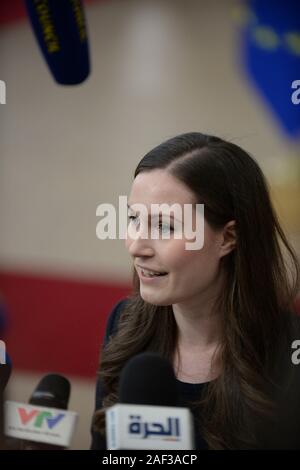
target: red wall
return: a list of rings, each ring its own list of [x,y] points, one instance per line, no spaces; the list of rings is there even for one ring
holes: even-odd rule
[[[9,316],[9,322],[5,339],[8,353],[12,360],[14,369],[42,372],[55,372],[90,377],[94,377],[96,373],[100,347],[108,314],[116,302],[130,293],[130,285],[107,283],[83,280],[83,281],[26,274],[0,272],[0,290],[4,297]]]

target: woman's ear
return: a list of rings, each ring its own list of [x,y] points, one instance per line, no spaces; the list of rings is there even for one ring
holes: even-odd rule
[[[222,231],[222,236],[220,248],[220,257],[222,257],[226,255],[231,252],[235,248],[236,244],[236,224],[235,220],[232,220],[225,225]]]

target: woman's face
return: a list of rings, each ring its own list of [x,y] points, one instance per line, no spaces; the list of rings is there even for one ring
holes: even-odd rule
[[[163,216],[151,225],[151,204],[171,204],[178,203],[182,208],[182,215],[184,204],[195,204],[195,196],[184,184],[165,170],[157,169],[138,174],[133,183],[128,202],[129,206],[139,203],[148,208],[148,217],[136,210],[129,210],[128,217],[134,217],[129,223],[125,245],[133,259],[134,265],[140,280],[140,295],[145,301],[154,305],[169,305],[177,303],[200,301],[207,295],[213,294],[220,274],[220,259],[222,255],[220,247],[222,243],[222,233],[214,231],[204,219],[204,244],[201,249],[193,250],[186,250],[186,243],[192,241],[184,236],[184,227],[182,228],[183,236],[179,239],[175,239],[173,230],[174,222],[171,218]],[[166,275],[144,278],[142,271],[142,267],[156,272],[167,273]],[[151,239],[151,228],[154,223],[154,230],[159,230],[160,234],[159,239]],[[148,238],[131,235],[136,232],[143,233],[148,223]],[[162,232],[170,229],[170,239],[162,239]],[[186,223],[182,216],[178,224]],[[195,214],[195,207],[192,208]]]

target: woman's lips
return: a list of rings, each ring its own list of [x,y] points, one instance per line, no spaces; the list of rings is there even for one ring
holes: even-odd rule
[[[146,272],[147,272],[147,271],[156,273],[161,274],[167,274],[166,272],[160,271],[159,270],[148,267],[140,266],[141,265],[136,265],[136,267],[141,269]]]
[[[143,273],[143,272],[142,268],[138,267],[138,271],[139,275],[143,282],[150,282],[160,280],[164,278],[168,275],[167,273],[163,275],[149,276],[145,276]]]

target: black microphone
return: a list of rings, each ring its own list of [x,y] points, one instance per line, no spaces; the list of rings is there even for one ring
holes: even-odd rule
[[[59,84],[66,85],[74,85],[79,84],[87,78],[90,72],[90,65],[88,39],[82,2],[79,0],[25,0],[26,7],[37,42],[54,78]]]
[[[8,362],[5,364],[0,364],[0,393],[3,393],[6,386],[10,377],[11,373],[11,364],[12,363]]]
[[[29,400],[29,404],[33,405],[42,406],[53,408],[57,408],[65,410],[67,409],[70,396],[71,385],[68,379],[61,375],[55,374],[48,374],[41,379],[31,396]]]
[[[4,433],[4,414],[3,410],[4,400],[4,391],[10,377],[12,368],[11,369],[11,364],[12,363],[8,362],[5,364],[0,364],[0,449],[6,449],[8,448],[7,441],[5,438]]]
[[[71,388],[70,383],[64,376],[56,374],[48,374],[40,381],[29,399],[29,405],[7,401],[6,403],[5,432],[7,436],[21,439],[21,450],[60,450],[69,446],[75,427],[77,417],[77,413],[67,411]]]
[[[178,406],[178,396],[177,383],[173,369],[168,361],[157,354],[153,353],[142,353],[135,356],[127,362],[122,371],[120,376],[119,387],[119,402],[126,404],[154,405],[155,406]]]
[[[44,407],[55,408],[66,410],[68,406],[71,386],[69,380],[62,376],[57,374],[48,374],[42,378],[33,392],[29,400],[29,405],[35,405]],[[21,450],[60,450],[61,446],[55,446],[50,444],[30,441],[22,441],[21,446]]]
[[[178,406],[178,391],[177,384],[173,369],[169,361],[154,353],[143,353],[134,357],[126,364],[121,373],[119,384],[119,404],[113,406],[106,411],[106,430],[107,446],[109,450],[149,449],[194,450],[193,421],[192,415],[189,409]]]

